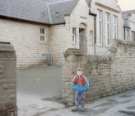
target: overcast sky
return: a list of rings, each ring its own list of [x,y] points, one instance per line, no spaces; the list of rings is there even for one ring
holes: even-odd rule
[[[135,0],[118,0],[120,5],[123,11],[124,10],[128,10],[135,9]]]

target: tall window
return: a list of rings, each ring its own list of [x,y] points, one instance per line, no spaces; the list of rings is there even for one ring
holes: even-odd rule
[[[113,39],[118,39],[118,17],[114,15],[113,18],[114,22],[113,27],[114,29],[113,34],[113,36],[114,34]]]
[[[72,28],[72,36],[73,44],[76,48],[77,40],[77,35],[76,28]]]
[[[112,39],[118,39],[118,17],[107,12],[106,15],[106,24],[105,22],[106,26],[105,25],[106,28],[106,44],[109,45],[110,44]]]
[[[99,10],[98,11],[98,36],[97,43],[102,46],[103,45],[102,41],[103,43],[103,11]]]
[[[125,38],[123,39],[128,40],[130,39],[130,28],[126,27],[125,30]]]
[[[135,31],[132,31],[132,41],[135,41]]]
[[[104,29],[105,39],[104,37],[105,41],[104,39],[105,44],[104,45],[108,46],[110,42],[111,36],[111,30],[110,32],[111,26],[111,15],[107,12],[105,12],[105,16],[104,14],[105,18],[104,16],[104,22],[105,26],[104,24],[105,28],[104,26],[105,30]]]
[[[107,13],[107,44],[109,45],[110,44],[111,36],[111,17],[110,13]]]

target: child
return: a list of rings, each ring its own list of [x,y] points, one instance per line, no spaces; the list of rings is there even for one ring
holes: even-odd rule
[[[73,89],[75,96],[75,102],[74,100],[76,108],[71,111],[84,111],[85,110],[84,105],[85,107],[85,94],[87,91],[89,87],[89,81],[88,80],[83,73],[83,71],[79,68],[77,71],[77,73],[74,77],[72,81],[73,85]]]

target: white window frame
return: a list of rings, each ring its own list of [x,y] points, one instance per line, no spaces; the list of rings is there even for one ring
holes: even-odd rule
[[[114,34],[113,39],[118,39],[118,16],[114,15],[113,14],[114,20]]]
[[[97,32],[98,36],[96,44],[102,47],[103,47],[103,11],[98,9],[97,12],[98,10],[98,26],[97,30],[98,28],[98,34]]]
[[[130,40],[130,29],[129,28],[125,28],[125,40]]]
[[[111,40],[111,14],[107,12],[107,45],[109,45]]]
[[[40,27],[40,41],[42,43],[47,43],[47,29],[44,27]],[[42,39],[44,38],[44,40],[41,40]]]
[[[76,49],[77,45],[77,29],[78,28],[74,27],[72,29],[72,37],[73,45]]]
[[[135,41],[135,31],[132,31],[132,41]]]

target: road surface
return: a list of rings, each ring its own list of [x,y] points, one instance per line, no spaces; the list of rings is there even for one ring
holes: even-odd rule
[[[135,116],[135,90],[129,91],[125,93],[105,98],[96,101],[86,105],[88,111],[84,113],[75,113],[71,112],[71,108],[65,108],[63,104],[60,104],[57,100],[53,99],[50,101],[44,98],[57,97],[61,96],[62,84],[61,74],[62,75],[61,67],[56,66],[52,66],[47,68],[43,64],[42,66],[38,66],[31,68],[23,70],[17,70],[17,79],[18,89],[17,94],[18,94],[17,98],[18,112],[18,116]]]

